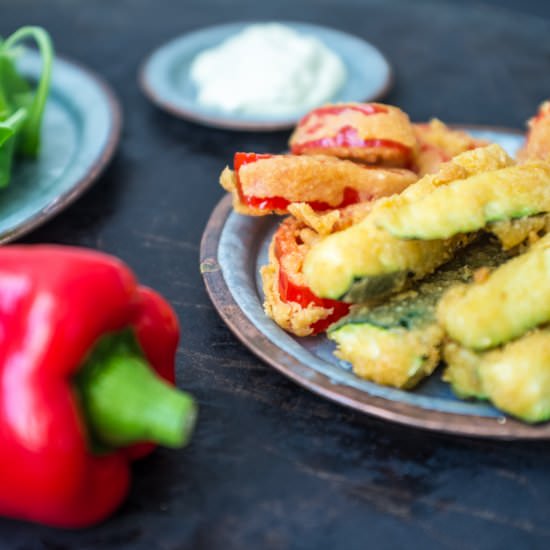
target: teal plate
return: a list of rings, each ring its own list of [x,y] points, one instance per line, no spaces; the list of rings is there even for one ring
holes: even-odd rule
[[[254,22],[238,22],[206,28],[178,37],[153,52],[143,65],[140,76],[140,83],[146,95],[158,106],[177,116],[214,127],[242,130],[268,131],[292,128],[307,111],[299,110],[289,115],[266,115],[262,117],[237,113],[226,114],[222,111],[202,106],[196,101],[196,90],[189,77],[191,63],[199,52],[218,45],[226,39],[238,33]],[[343,86],[329,102],[372,101],[386,94],[392,82],[392,73],[389,63],[376,47],[358,37],[336,30],[312,24],[282,21],[286,25],[303,35],[315,37],[340,56],[347,70],[347,77]]]
[[[214,305],[231,330],[252,352],[285,375],[312,391],[346,406],[389,420],[416,427],[461,435],[511,439],[550,439],[550,423],[532,426],[510,419],[485,402],[459,400],[452,393],[448,385],[441,380],[441,373],[437,371],[412,391],[405,391],[375,384],[357,377],[352,371],[350,365],[333,356],[334,344],[323,335],[304,338],[297,338],[285,332],[266,316],[262,308],[263,297],[258,268],[268,263],[268,248],[280,219],[275,217],[245,217],[232,212],[231,196],[226,196],[215,209],[206,228],[201,245],[201,268],[207,289]],[[468,127],[468,131],[477,137],[501,144],[513,156],[523,141],[523,135],[518,132],[494,128]]]
[[[54,216],[75,200],[96,180],[111,158],[119,141],[121,125],[121,113],[119,105],[113,93],[103,81],[87,70],[66,60],[57,57],[54,64],[51,89],[46,108],[42,129],[42,144],[39,157],[35,160],[17,160],[12,178],[8,187],[0,191],[0,243],[6,243],[22,236]],[[35,81],[40,76],[41,64],[38,54],[29,50],[18,62],[19,68],[29,79]]]

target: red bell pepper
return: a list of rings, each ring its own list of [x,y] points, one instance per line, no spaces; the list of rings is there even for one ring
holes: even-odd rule
[[[191,397],[174,389],[174,360],[179,334],[178,322],[171,307],[154,291],[138,285],[131,271],[117,259],[98,252],[60,246],[7,246],[0,250],[0,514],[63,527],[83,527],[99,522],[119,506],[129,488],[129,461],[148,452],[153,447],[146,442],[157,442],[178,447],[188,439],[195,417],[195,406]]]

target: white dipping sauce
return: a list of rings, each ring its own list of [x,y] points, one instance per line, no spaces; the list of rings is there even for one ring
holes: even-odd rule
[[[279,23],[251,25],[238,34],[226,40],[218,46],[204,51],[197,55],[191,64],[191,78],[198,90],[197,100],[201,105],[222,110],[229,113],[241,113],[257,115],[277,115],[292,114],[299,110],[307,110],[325,103],[340,89],[346,77],[346,70],[341,59],[314,37],[300,35],[292,29]]]

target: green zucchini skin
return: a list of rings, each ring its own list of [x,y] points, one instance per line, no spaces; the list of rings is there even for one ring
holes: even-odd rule
[[[474,270],[481,267],[493,267],[505,261],[507,256],[496,243],[485,239],[459,252],[456,257],[425,279],[413,290],[394,295],[382,303],[361,306],[354,308],[350,314],[330,328],[328,335],[337,345],[337,356],[351,363],[355,373],[364,378],[383,384],[408,389],[412,387],[435,369],[440,360],[440,348],[445,334],[436,321],[436,308],[439,299],[451,286],[471,280]]]
[[[422,252],[426,255],[419,260],[408,263],[408,270],[392,271],[355,278],[353,282],[345,293],[338,297],[339,300],[354,304],[362,303],[375,299],[390,295],[405,289],[413,282],[423,277],[428,269],[433,269],[436,264],[442,263],[448,259],[458,250],[477,239],[480,235],[474,234],[467,235],[457,235],[445,241],[436,240],[429,243],[431,248],[423,248]],[[486,233],[494,235],[499,241],[503,250],[507,251],[519,246],[532,239],[536,239],[547,234],[550,230],[550,215],[546,213],[525,218],[505,220],[490,223],[484,229]],[[401,240],[400,246],[394,245],[394,250],[397,254],[401,247],[414,244],[410,241]],[[414,269],[417,263],[423,266],[415,272]],[[446,248],[441,246],[442,242],[447,243]],[[425,241],[415,241],[415,245]]]
[[[356,278],[346,293],[339,297],[339,300],[349,303],[363,303],[375,299],[390,295],[405,288],[407,284],[407,280],[412,277],[412,272],[402,271],[396,271],[383,274],[361,277],[363,278]]]
[[[456,234],[474,232],[483,228],[490,222],[519,218],[550,211],[550,164],[538,161],[532,161],[527,163],[475,174],[465,179],[455,181],[436,189],[431,193],[416,200],[396,201],[396,205],[384,209],[376,214],[376,224],[398,238],[430,240],[449,238]]]
[[[349,324],[329,334],[329,337],[337,343],[336,356],[352,364],[354,373],[360,377],[380,384],[409,390],[434,371],[439,361],[439,346],[444,333],[436,324],[428,326],[421,330],[406,330],[401,328],[390,330],[367,324]]]
[[[476,350],[483,350],[498,346],[520,336],[531,329],[550,321],[550,233],[537,242],[525,253],[507,262],[496,270],[484,281],[465,286],[458,286],[450,290],[442,299],[438,307],[437,316],[440,323],[450,337],[464,346]]]
[[[527,334],[501,348],[478,353],[453,343],[450,353],[444,353],[447,366],[444,377],[450,384],[459,397],[475,397],[488,399],[500,410],[529,423],[536,423],[550,420],[550,330],[546,327]]]

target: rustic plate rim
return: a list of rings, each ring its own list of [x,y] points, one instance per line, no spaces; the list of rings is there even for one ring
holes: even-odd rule
[[[101,92],[109,113],[109,127],[107,131],[107,138],[104,145],[96,154],[95,160],[88,168],[86,173],[72,184],[70,188],[55,197],[47,204],[35,213],[15,224],[13,228],[0,233],[0,244],[9,243],[26,235],[53,218],[77,200],[81,195],[85,193],[103,172],[111,160],[116,150],[121,137],[123,118],[121,105],[115,93],[105,79],[87,67],[80,63],[56,53],[56,62],[61,63],[73,70],[84,74],[96,87]]]
[[[550,423],[537,426],[528,425],[505,416],[495,418],[423,409],[411,404],[389,400],[334,381],[327,376],[302,363],[267,338],[248,318],[235,301],[225,281],[218,259],[219,242],[227,220],[232,211],[232,197],[226,194],[217,204],[211,214],[202,236],[200,247],[200,269],[208,295],[221,318],[236,337],[255,355],[285,376],[308,390],[332,401],[378,418],[407,426],[425,430],[462,436],[510,440],[518,439],[529,440],[541,440],[550,439]],[[524,133],[519,130],[497,126],[456,124],[451,126],[459,128],[474,128],[479,130],[496,131],[520,135]]]
[[[140,66],[138,73],[138,83],[146,97],[156,106],[174,116],[179,118],[214,128],[239,131],[260,131],[264,132],[288,130],[297,124],[297,117],[281,120],[265,121],[239,120],[227,115],[219,116],[204,114],[183,106],[163,97],[149,77],[147,73],[153,58],[159,52],[174,43],[183,39],[188,35],[239,24],[246,25],[261,23],[266,21],[236,21],[198,28],[177,36],[161,44],[148,54]],[[365,98],[358,98],[357,101],[376,101],[385,96],[393,86],[395,81],[394,70],[387,56],[373,43],[357,35],[335,28],[304,21],[276,20],[272,21],[283,24],[298,24],[310,27],[329,31],[349,37],[364,43],[375,50],[382,59],[387,69],[387,77],[375,93]]]

